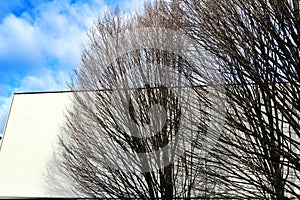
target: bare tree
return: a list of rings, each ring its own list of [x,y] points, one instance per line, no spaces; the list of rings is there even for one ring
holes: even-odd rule
[[[67,114],[67,123],[63,134],[60,139],[63,150],[63,168],[71,176],[75,186],[74,190],[86,196],[95,197],[140,198],[146,199],[153,198],[171,199],[178,198],[203,197],[213,191],[216,184],[213,178],[208,179],[208,174],[203,173],[204,161],[196,156],[202,151],[200,139],[214,137],[214,135],[205,135],[209,118],[206,114],[210,108],[211,103],[207,97],[207,87],[199,87],[195,90],[194,85],[207,84],[207,74],[190,74],[188,68],[198,62],[198,68],[213,68],[212,64],[206,62],[206,56],[187,39],[176,32],[175,28],[157,15],[153,15],[153,10],[150,5],[144,13],[133,16],[123,16],[118,13],[113,15],[109,14],[103,19],[98,20],[88,34],[90,42],[82,56],[82,65],[76,72],[75,83],[72,87],[74,94],[73,106]],[[194,58],[190,62],[189,57]]]
[[[251,1],[239,0],[228,0],[224,1],[212,0],[181,0],[172,2],[168,8],[169,14],[180,12],[180,21],[174,16],[173,21],[200,45],[212,54],[212,62],[216,62],[223,75],[226,88],[226,98],[227,120],[218,144],[205,160],[225,174],[217,174],[207,170],[210,175],[218,179],[221,187],[219,191],[220,195],[238,197],[253,197],[282,199],[288,197],[295,197],[300,198],[300,148],[300,68],[299,61],[300,57],[299,50],[300,46],[299,39],[300,23],[299,0],[257,0]],[[196,74],[198,69],[193,70]]]

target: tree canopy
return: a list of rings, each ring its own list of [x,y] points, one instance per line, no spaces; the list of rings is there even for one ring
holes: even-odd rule
[[[144,11],[129,16],[116,12],[96,21],[88,35],[90,40],[82,56],[82,63],[75,75],[75,84],[70,87],[74,92],[73,106],[67,114],[67,123],[61,138],[61,144],[63,148],[63,167],[71,176],[77,190],[82,194],[93,197],[142,198],[270,198],[278,199],[294,197],[300,198],[300,141],[299,40],[300,23],[299,0],[228,1],[206,0],[180,0],[167,2],[157,1],[145,5]]]

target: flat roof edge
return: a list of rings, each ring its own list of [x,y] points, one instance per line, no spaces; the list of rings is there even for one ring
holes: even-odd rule
[[[69,90],[63,90],[61,91],[36,91],[22,92],[15,92],[14,95],[30,94],[46,94],[50,93],[48,94],[53,93],[69,93],[73,91]]]

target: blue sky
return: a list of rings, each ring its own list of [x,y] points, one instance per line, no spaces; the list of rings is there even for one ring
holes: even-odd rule
[[[47,91],[67,90],[66,82],[68,82],[74,68],[80,66],[80,60],[81,52],[87,39],[86,34],[87,29],[97,17],[107,10],[113,9],[117,4],[122,11],[129,12],[136,10],[141,9],[143,5],[143,0],[48,0],[0,0],[0,133],[3,133],[5,124],[13,93],[18,92]]]

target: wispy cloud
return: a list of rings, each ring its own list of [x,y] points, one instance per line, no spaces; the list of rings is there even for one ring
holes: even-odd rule
[[[3,11],[0,17],[0,120],[0,133],[3,132],[4,122],[5,123],[12,94],[18,92],[60,90],[66,89],[65,84],[74,68],[80,66],[80,56],[86,40],[86,30],[97,17],[113,6],[119,4],[120,8],[126,11],[135,10],[139,8],[143,5],[143,1],[139,0],[115,1],[111,1],[109,6],[107,1],[92,0],[86,1],[55,0],[53,1],[27,1],[19,0],[17,1],[1,1],[0,4],[0,13]],[[10,3],[15,2],[15,4]]]
[[[1,97],[0,100],[0,124],[1,126],[0,133],[3,133],[4,126],[6,121],[7,113],[8,115],[9,106],[11,102],[11,97]]]

